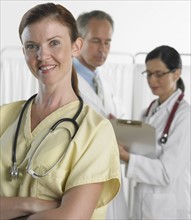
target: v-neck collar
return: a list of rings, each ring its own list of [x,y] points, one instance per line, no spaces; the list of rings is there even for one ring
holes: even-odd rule
[[[24,115],[23,116],[23,123],[22,121],[24,128],[24,135],[26,139],[32,139],[37,135],[43,130],[47,130],[47,128],[50,129],[53,124],[57,121],[62,118],[73,118],[79,107],[79,100],[77,100],[75,101],[70,103],[59,108],[55,111],[50,114],[40,122],[32,132],[31,131],[31,118],[32,102],[30,103],[29,104]]]

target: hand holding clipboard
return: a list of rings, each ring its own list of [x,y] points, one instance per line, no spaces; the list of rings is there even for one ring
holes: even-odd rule
[[[114,119],[110,119],[110,121],[114,129],[118,142],[126,146],[126,149],[131,153],[143,155],[153,158],[156,154],[156,141],[155,128],[148,124],[141,121],[130,120]]]

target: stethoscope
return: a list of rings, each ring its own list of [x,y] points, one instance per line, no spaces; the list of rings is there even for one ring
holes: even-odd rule
[[[12,152],[12,164],[10,170],[10,176],[11,180],[20,178],[19,177],[19,169],[16,163],[16,157],[17,141],[19,134],[19,132],[23,116],[26,109],[30,102],[35,98],[37,94],[36,94],[27,100],[22,109],[19,117],[17,125],[13,143]],[[71,138],[70,142],[73,139],[77,132],[79,128],[79,126],[76,120],[81,112],[83,107],[83,101],[79,95],[78,98],[80,102],[79,108],[73,118],[63,118],[54,123],[47,134],[46,135],[42,140],[41,142],[51,133],[55,130],[60,123],[67,122],[71,122],[74,127],[74,133],[71,137]],[[28,164],[26,168],[27,172],[35,178],[42,177],[46,176],[59,162],[63,157],[63,155],[61,155],[61,156],[57,162],[52,166],[51,167],[47,172],[43,174],[39,174],[35,173],[31,168],[30,170],[30,165],[32,158],[35,154],[39,146],[37,146],[37,147],[33,154],[29,160]]]
[[[168,138],[169,130],[173,119],[178,107],[179,107],[179,105],[184,96],[184,95],[185,94],[181,93],[175,103],[169,116],[164,129],[162,135],[162,136],[159,140],[159,141],[161,144],[165,144],[167,142]],[[145,117],[147,117],[151,108],[152,104],[157,100],[154,100],[149,106],[146,112]]]

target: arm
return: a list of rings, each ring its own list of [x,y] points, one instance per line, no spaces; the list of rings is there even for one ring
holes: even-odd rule
[[[164,129],[165,123],[168,117],[166,114],[167,111],[162,111],[160,115],[155,116],[155,120],[153,120],[153,124],[157,129],[156,136],[157,140],[156,148],[157,146],[157,158],[149,158],[145,156],[139,155],[131,154],[130,159],[128,165],[128,169],[126,169],[126,174],[127,178],[133,179],[138,182],[155,185],[156,186],[166,186],[170,184],[175,181],[189,167],[190,155],[190,109],[186,106],[180,106],[177,111],[171,125],[168,139],[167,143],[163,146],[158,142],[159,138],[161,138],[161,131]]]
[[[58,202],[54,201],[50,201],[33,198],[15,197],[1,197],[0,200],[1,200],[0,219],[11,219],[28,215],[41,211],[48,209],[54,208],[58,206]]]
[[[66,192],[63,197],[62,200],[60,207],[43,211],[30,216],[27,220],[40,219],[91,219],[91,217],[96,207],[103,187],[103,183],[96,183],[92,184],[88,184],[75,187],[72,188],[67,191]]]

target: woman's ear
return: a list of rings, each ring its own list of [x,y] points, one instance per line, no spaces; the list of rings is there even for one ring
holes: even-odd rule
[[[181,73],[181,69],[176,69],[173,75],[176,81],[180,78]]]
[[[80,38],[76,38],[78,39],[73,43],[72,48],[72,56],[75,57],[79,56],[79,55],[81,51],[81,49],[83,45],[83,39],[79,37]]]

